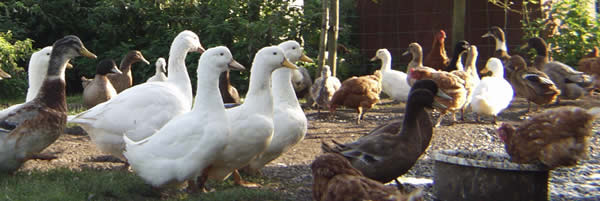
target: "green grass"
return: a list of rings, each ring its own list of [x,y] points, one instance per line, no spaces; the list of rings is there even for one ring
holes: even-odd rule
[[[266,189],[249,189],[233,185],[231,179],[224,182],[209,182],[208,186],[215,189],[215,192],[190,194],[181,191],[173,190],[166,191],[161,194],[153,190],[138,177],[132,173],[124,171],[99,171],[93,170],[73,171],[66,169],[56,169],[45,172],[39,171],[19,172],[14,175],[0,175],[0,200],[45,200],[49,201],[56,200],[66,201],[95,200],[168,200],[176,201],[183,200],[229,201],[264,200],[286,200],[284,194]],[[249,180],[253,182],[272,182],[250,177]]]

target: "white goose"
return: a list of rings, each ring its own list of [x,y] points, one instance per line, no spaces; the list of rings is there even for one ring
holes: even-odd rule
[[[69,122],[78,124],[88,133],[95,144],[101,151],[109,153],[114,156],[124,159],[122,154],[124,147],[123,135],[127,135],[132,140],[138,141],[153,134],[171,119],[190,110],[192,105],[192,89],[185,62],[186,55],[190,51],[204,52],[197,35],[190,31],[184,31],[177,35],[172,44],[169,55],[169,76],[166,82],[150,82],[137,85],[125,90],[109,100],[77,115],[69,118]]]
[[[220,152],[224,150],[230,132],[229,123],[218,86],[219,75],[230,67],[233,70],[241,70],[245,68],[235,61],[227,47],[220,46],[206,50],[200,58],[197,70],[197,91],[194,105],[192,110],[171,120],[155,134],[139,142],[134,142],[126,136],[122,136],[127,145],[124,154],[135,172],[147,182],[156,187],[171,183],[176,183],[194,179],[202,174],[204,170],[212,164]],[[192,190],[197,186],[189,185]]]
[[[29,86],[28,88],[25,102],[28,102],[34,99],[37,95],[43,83],[46,76],[51,53],[52,51],[52,46],[48,46],[32,54],[28,66],[28,80]],[[13,105],[1,111],[0,112],[0,118],[6,117],[10,112],[18,110],[24,103]],[[67,64],[67,68],[69,68],[70,64]]]
[[[227,110],[227,114],[230,121],[231,131],[225,150],[218,156],[216,161],[211,167],[208,174],[210,178],[218,180],[225,180],[233,171],[236,184],[249,187],[257,185],[242,180],[237,170],[245,166],[252,160],[256,158],[260,153],[264,152],[270,143],[272,138],[274,129],[273,118],[273,96],[270,88],[271,84],[271,75],[273,71],[283,66],[293,69],[298,68],[286,59],[283,50],[277,46],[264,47],[256,53],[251,69],[249,88],[244,103],[237,107]]]
[[[161,58],[158,58],[155,64],[156,68],[156,71],[154,76],[150,77],[147,81],[147,82],[160,81],[166,81],[167,79],[167,77],[165,73],[167,72],[166,69],[166,62],[164,58],[160,57]]]
[[[484,73],[489,70],[493,75],[483,78],[474,90],[471,102],[471,109],[477,114],[492,115],[493,119],[492,123],[496,125],[496,116],[509,105],[513,98],[513,88],[504,77],[504,68],[502,62],[496,58],[490,58],[487,62],[485,68],[481,71]],[[479,121],[479,115],[476,120]]]
[[[267,164],[281,155],[303,139],[307,131],[307,119],[294,92],[291,80],[293,70],[286,68],[281,68],[274,71],[272,75],[272,87],[274,110],[274,133],[271,142],[265,151],[248,165],[250,171],[257,172]],[[291,40],[282,43],[278,45],[285,52],[285,56],[290,62],[294,63],[300,60],[307,62],[314,62],[303,53],[303,49],[298,42]]]
[[[406,73],[391,69],[392,58],[390,52],[386,49],[378,49],[375,56],[370,60],[373,61],[377,59],[382,59],[381,71],[382,77],[382,90],[389,96],[395,100],[398,101],[406,102],[408,98],[408,94],[411,88],[407,82],[407,75]]]

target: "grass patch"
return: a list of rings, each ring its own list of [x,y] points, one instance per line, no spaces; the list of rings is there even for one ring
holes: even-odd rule
[[[181,200],[233,201],[258,200],[278,200],[286,200],[285,195],[281,193],[266,189],[249,189],[233,185],[231,179],[224,182],[217,182],[211,181],[208,185],[216,190],[215,192],[203,194],[190,194],[180,191],[176,191],[161,195],[146,184],[138,177],[130,172],[120,171],[103,171],[91,170],[73,171],[64,168],[47,171],[41,171],[19,172],[14,175],[0,175],[0,200],[62,200],[60,201],[81,200],[170,200],[174,201]],[[269,182],[258,178],[251,178],[246,178],[253,182]]]

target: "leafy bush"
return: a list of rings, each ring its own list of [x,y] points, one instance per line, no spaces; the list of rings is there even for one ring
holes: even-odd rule
[[[19,40],[14,39],[12,32],[8,31],[9,32],[0,32],[0,68],[12,75],[13,78],[0,80],[0,98],[14,98],[14,96],[23,96],[24,98],[28,85],[27,78],[27,74],[24,69],[23,65],[27,59],[33,52],[31,39]]]
[[[553,3],[548,15],[548,19],[544,18],[539,18],[528,22],[523,20],[523,28],[525,31],[525,40],[537,36],[544,38],[554,51],[552,51],[552,56],[555,60],[560,61],[572,66],[576,65],[578,60],[596,46],[600,46],[600,22],[592,17],[585,6],[589,4],[585,3],[592,0],[564,0]]]

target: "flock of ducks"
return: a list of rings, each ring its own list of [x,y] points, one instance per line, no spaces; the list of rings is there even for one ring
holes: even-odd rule
[[[444,46],[445,32],[441,31],[435,35],[433,48],[423,62],[422,47],[417,43],[411,43],[404,55],[413,55],[406,72],[391,69],[392,56],[387,49],[379,49],[371,60],[382,60],[381,68],[372,75],[352,77],[342,82],[332,75],[329,66],[323,66],[321,76],[309,84],[304,83],[308,76],[294,64],[299,61],[312,62],[298,42],[290,41],[260,49],[255,55],[250,72],[249,89],[242,103],[229,86],[229,70],[245,70],[244,66],[235,61],[229,48],[221,46],[205,49],[194,31],[183,31],[177,35],[171,45],[167,62],[162,57],[156,60],[156,74],[141,84],[132,86],[131,65],[137,62],[149,63],[139,51],[131,51],[124,57],[119,69],[112,59],[99,61],[94,79],[81,78],[84,89],[84,103],[89,109],[81,113],[67,117],[64,74],[70,60],[80,56],[96,58],[76,36],[67,36],[33,54],[29,66],[29,88],[25,103],[14,105],[0,112],[0,172],[15,172],[26,160],[45,157],[40,152],[55,141],[62,132],[67,122],[78,124],[86,131],[98,149],[128,163],[136,174],[153,187],[162,187],[187,182],[190,191],[207,191],[205,183],[208,179],[223,180],[233,175],[235,183],[247,187],[260,186],[240,178],[239,169],[260,174],[260,169],[283,154],[303,139],[307,131],[307,119],[298,100],[298,86],[308,85],[308,93],[318,108],[328,108],[332,116],[339,105],[354,108],[358,111],[357,124],[363,118],[364,114],[378,102],[382,91],[396,101],[407,103],[403,120],[379,126],[354,142],[344,143],[333,141],[333,145],[322,143],[322,149],[326,154],[316,159],[312,165],[314,178],[313,195],[316,200],[336,200],[332,196],[346,192],[362,191],[351,186],[353,180],[380,190],[386,195],[408,197],[379,184],[394,180],[408,171],[429,146],[434,126],[439,126],[444,114],[461,112],[463,122],[466,111],[470,110],[479,115],[492,116],[495,125],[499,113],[509,106],[515,94],[539,105],[550,104],[559,98],[574,99],[581,97],[592,84],[591,77],[562,63],[550,60],[545,42],[540,38],[531,38],[524,47],[536,49],[537,55],[532,66],[528,66],[524,59],[517,55],[508,55],[503,30],[494,26],[483,37],[492,37],[496,43],[496,51],[480,73],[491,73],[481,78],[475,65],[478,53],[476,47],[465,41],[458,41],[451,58],[447,57]],[[507,145],[507,151],[518,162],[529,162],[548,153],[559,153],[552,138],[537,147],[547,153],[524,159],[519,159],[518,132],[526,133],[537,127],[524,125],[518,128],[503,123],[498,132]],[[197,90],[195,98],[184,58],[191,52],[201,53],[197,70]],[[571,165],[580,158],[567,158],[564,153],[559,157],[540,158],[550,166]],[[589,123],[597,113],[568,109],[582,118],[577,121],[589,130]],[[564,110],[535,117],[527,123],[537,125],[535,118],[566,117]],[[439,110],[441,114],[434,124],[426,108]],[[578,141],[567,145],[576,148],[586,143]],[[461,59],[463,52],[467,54],[465,65]],[[8,75],[1,70],[0,77],[8,79]],[[225,103],[237,103],[228,109]],[[585,130],[572,131],[584,135]]]

